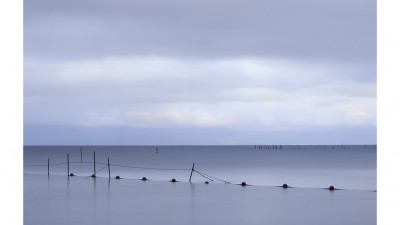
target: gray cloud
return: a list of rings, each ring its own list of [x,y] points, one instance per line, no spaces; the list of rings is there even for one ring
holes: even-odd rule
[[[357,1],[242,1],[122,1],[66,1],[37,0],[25,2],[25,26],[24,30],[25,40],[25,56],[30,57],[38,57],[66,59],[93,58],[114,55],[140,55],[147,54],[186,57],[228,57],[247,56],[300,58],[305,59],[348,60],[375,63],[376,59],[376,1],[371,0]]]

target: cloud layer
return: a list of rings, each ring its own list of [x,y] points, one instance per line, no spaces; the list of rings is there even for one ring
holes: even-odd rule
[[[365,82],[359,79],[364,74],[370,73],[374,69],[367,66],[355,65],[314,64],[274,59],[252,58],[238,58],[214,60],[190,60],[174,58],[148,57],[113,58],[98,60],[58,63],[27,63],[24,70],[31,75],[25,77],[26,118],[28,122],[41,124],[86,125],[90,126],[103,125],[152,126],[197,126],[201,127],[224,126],[286,126],[329,125],[376,125],[376,85],[372,82]],[[343,76],[344,72],[353,76]],[[48,113],[47,117],[39,116]]]
[[[197,129],[215,130],[216,139],[222,135],[216,130],[244,130],[262,136],[262,132],[254,131],[281,129],[309,133],[318,136],[319,128],[338,130],[358,130],[363,127],[376,127],[376,1],[371,0],[299,1],[263,1],[259,0],[241,1],[185,1],[181,0],[163,1],[159,0],[137,1],[116,0],[111,2],[102,0],[69,1],[51,0],[33,0],[24,2],[24,122],[25,126],[47,127],[73,127],[83,129],[101,127],[127,127],[131,129],[181,129],[180,134],[193,132]],[[374,135],[370,128],[368,133],[354,135],[357,140]],[[30,128],[26,136],[35,136]],[[50,141],[43,137],[43,143]]]

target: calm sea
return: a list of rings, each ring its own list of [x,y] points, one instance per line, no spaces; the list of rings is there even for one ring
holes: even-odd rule
[[[377,151],[376,146],[366,145],[286,146],[271,145],[250,146],[24,146],[24,224],[208,224],[294,224],[376,224],[376,156]],[[192,177],[192,183],[188,183],[194,162],[194,170]],[[340,190],[330,191],[326,189],[331,185]],[[281,184],[287,184],[293,188],[283,189]],[[240,182],[245,182],[251,186],[241,187]],[[168,182],[173,178],[181,182],[174,183]],[[68,170],[77,176],[68,177]],[[142,176],[148,178],[146,182],[141,181]],[[118,174],[122,179],[114,179]],[[48,177],[48,159],[50,164]],[[66,161],[69,154],[69,165]],[[95,173],[97,178],[90,177]]]

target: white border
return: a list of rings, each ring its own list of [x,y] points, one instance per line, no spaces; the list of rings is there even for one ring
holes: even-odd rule
[[[1,198],[2,202],[1,206],[2,223],[7,224],[22,224],[23,218],[22,198],[23,194],[22,171],[22,148],[23,144],[22,129],[22,98],[23,86],[22,82],[23,62],[22,48],[23,32],[22,26],[23,10],[23,0],[6,0],[0,2],[0,90],[1,105],[2,107],[0,119],[0,152],[4,160],[0,165],[2,173]],[[399,117],[400,96],[399,92],[400,84],[399,80],[400,72],[399,68],[400,62],[400,33],[398,27],[400,2],[395,0],[378,0],[378,224],[400,224],[398,214],[400,210],[399,192],[396,188],[400,186],[399,168],[400,150],[395,140],[400,138],[400,133],[396,130],[400,128]]]
[[[400,125],[399,120],[400,94],[399,90],[400,62],[399,49],[400,51],[400,32],[398,23],[400,20],[399,14],[400,4],[399,0],[378,0],[378,82],[378,177],[378,205],[378,210],[377,214],[378,218],[378,224],[400,224],[399,213],[400,209],[399,194],[400,181],[399,156],[400,147],[395,139],[400,140],[400,132],[398,132]]]
[[[0,204],[1,220],[1,224],[23,224],[23,178],[22,180],[23,170],[22,164],[23,156],[23,139],[22,135],[23,123],[23,83],[22,79],[23,69],[23,0],[6,0],[0,2],[0,101],[1,111],[0,118],[0,152],[2,161],[0,164],[0,169],[2,176],[1,193],[0,197],[2,204]]]

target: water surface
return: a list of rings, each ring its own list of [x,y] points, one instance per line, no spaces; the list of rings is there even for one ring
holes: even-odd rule
[[[376,224],[376,146],[296,146],[283,146],[272,149],[272,146],[104,146],[83,146],[82,163],[81,159],[80,146],[26,146],[24,150],[24,189],[24,224],[191,224],[342,224]],[[193,174],[192,183],[188,183],[193,161],[197,170],[232,183],[228,184],[215,179],[208,184],[203,184],[207,179],[196,173]],[[93,172],[93,150],[96,155],[96,178],[89,177]],[[67,177],[67,153],[70,158],[70,171],[78,176]],[[51,164],[64,163],[64,164],[50,166],[50,176],[47,176],[47,161],[50,157]],[[112,179],[108,179],[107,157],[111,163],[110,171]],[[331,185],[343,190],[330,191],[325,189]],[[253,185],[244,187],[237,185],[243,181]],[[296,188],[284,189],[280,186],[284,183]],[[144,168],[179,169],[177,170],[157,170]],[[112,165],[124,165],[143,168],[120,167]],[[175,177],[179,182],[175,183],[167,182]],[[140,180],[145,175],[149,180],[144,182]],[[115,179],[116,174],[124,178],[119,180]]]

